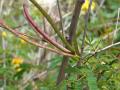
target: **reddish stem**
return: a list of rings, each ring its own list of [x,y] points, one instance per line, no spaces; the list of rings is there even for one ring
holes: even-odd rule
[[[23,6],[24,8],[24,14],[27,20],[34,29],[35,30],[41,35],[44,36],[42,37],[46,39],[44,40],[46,40],[56,47],[57,48],[63,51],[64,52],[70,53],[70,51],[69,50],[65,48],[61,45],[55,41],[50,38],[46,33],[42,31],[40,27],[37,26],[39,25],[37,25],[29,14],[28,11],[28,6],[25,2]]]
[[[29,40],[29,38],[25,38],[22,36],[26,36],[22,33],[18,32],[18,31],[13,29],[6,24],[3,20],[0,20],[0,27],[4,28],[8,30],[15,35],[29,43],[30,43],[41,48],[47,49],[58,54],[60,54],[66,56],[73,57],[74,55],[68,53],[62,52],[53,48],[50,48],[45,45],[42,45],[38,43],[33,40]]]

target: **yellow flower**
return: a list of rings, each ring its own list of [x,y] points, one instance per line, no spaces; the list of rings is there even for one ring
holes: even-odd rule
[[[19,57],[14,57],[12,61],[12,64],[17,65],[22,64],[23,63],[23,59]]]
[[[84,13],[87,12],[87,11],[89,7],[90,0],[85,0],[85,2],[82,6],[82,8],[81,8]],[[93,11],[95,9],[96,5],[94,1],[92,1],[91,10]]]
[[[2,33],[2,37],[6,37],[7,35],[7,34],[4,30]]]
[[[19,72],[23,69],[20,67],[20,63],[21,65],[23,63],[23,59],[19,57],[14,57],[12,61],[13,67],[17,72]]]

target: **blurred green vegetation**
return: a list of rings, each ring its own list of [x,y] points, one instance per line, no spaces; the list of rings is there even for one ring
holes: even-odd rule
[[[63,81],[59,86],[56,86],[56,81],[59,71],[60,65],[63,59],[63,56],[56,54],[49,58],[49,55],[47,61],[36,64],[36,54],[41,55],[42,53],[38,54],[38,50],[39,48],[26,42],[23,40],[15,36],[6,30],[1,28],[0,29],[0,87],[7,88],[4,90],[67,90],[65,85],[69,85],[70,90],[84,90],[89,87],[89,90],[102,90],[120,90],[120,55],[120,45],[111,48],[105,51],[101,52],[94,56],[88,59],[85,59],[85,63],[80,67],[78,69],[75,65],[76,63],[77,62],[71,59],[70,58],[68,67],[66,68],[66,72],[71,74],[68,77],[68,79]],[[118,12],[118,8],[120,8],[120,0],[105,0],[105,1],[101,7],[100,6],[100,0],[93,0],[95,1],[97,6],[93,12],[91,12],[88,25],[87,37],[85,41],[85,52],[93,51],[98,50],[106,46],[111,45],[114,39],[114,42],[119,42],[120,40],[120,24],[118,24],[118,30],[117,35],[113,38],[113,33],[116,27],[116,24]],[[23,10],[22,3],[23,5],[23,0],[4,0],[3,8],[3,12],[1,12],[1,14],[0,18],[4,19],[8,25],[9,25],[13,28],[18,28],[21,32],[26,33],[32,36],[33,36],[39,40],[41,40],[27,23],[24,16],[23,15]],[[74,8],[75,0],[60,0],[60,3],[62,10],[64,24],[64,28],[66,28],[70,23],[72,15],[71,12],[72,12]],[[77,40],[79,44],[79,46],[81,46],[84,28],[84,15],[80,15],[79,21],[77,29]],[[37,23],[42,27],[43,27],[43,21],[41,13],[32,5],[30,5],[30,13]],[[16,67],[21,69],[22,70],[18,71],[17,70],[12,63],[12,60],[16,57],[23,58],[23,62],[24,63],[20,64]],[[76,75],[80,73],[82,77],[78,80],[76,80]],[[88,58],[88,53],[85,53],[84,57]],[[68,34],[69,30],[65,30],[66,34]],[[11,1],[12,5],[7,5]],[[3,32],[7,33],[5,34],[7,35],[3,35]],[[51,35],[54,35],[53,31]],[[2,0],[0,2],[1,4]],[[120,22],[120,17],[119,20]],[[20,27],[18,26],[21,25]]]

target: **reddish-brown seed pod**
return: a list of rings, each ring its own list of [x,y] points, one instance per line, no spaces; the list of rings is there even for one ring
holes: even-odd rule
[[[63,51],[64,52],[70,53],[70,51],[69,50],[65,48],[57,42],[49,37],[48,34],[47,34],[43,31],[41,29],[34,21],[30,15],[29,14],[28,10],[28,6],[26,2],[25,2],[23,6],[24,10],[24,14],[26,18],[26,19],[33,28],[33,29],[39,33],[39,34],[43,36],[45,40],[49,42],[57,48]]]

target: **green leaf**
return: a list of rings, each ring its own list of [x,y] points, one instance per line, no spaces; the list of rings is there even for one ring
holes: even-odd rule
[[[88,69],[86,72],[87,74],[87,78],[89,89],[90,90],[99,90],[97,84],[97,80],[92,71],[93,70]]]
[[[49,69],[55,69],[58,65],[63,59],[63,57],[59,56],[54,57],[51,61],[51,63]]]
[[[79,79],[77,83],[76,81],[75,90],[82,90],[82,88],[81,81]]]

